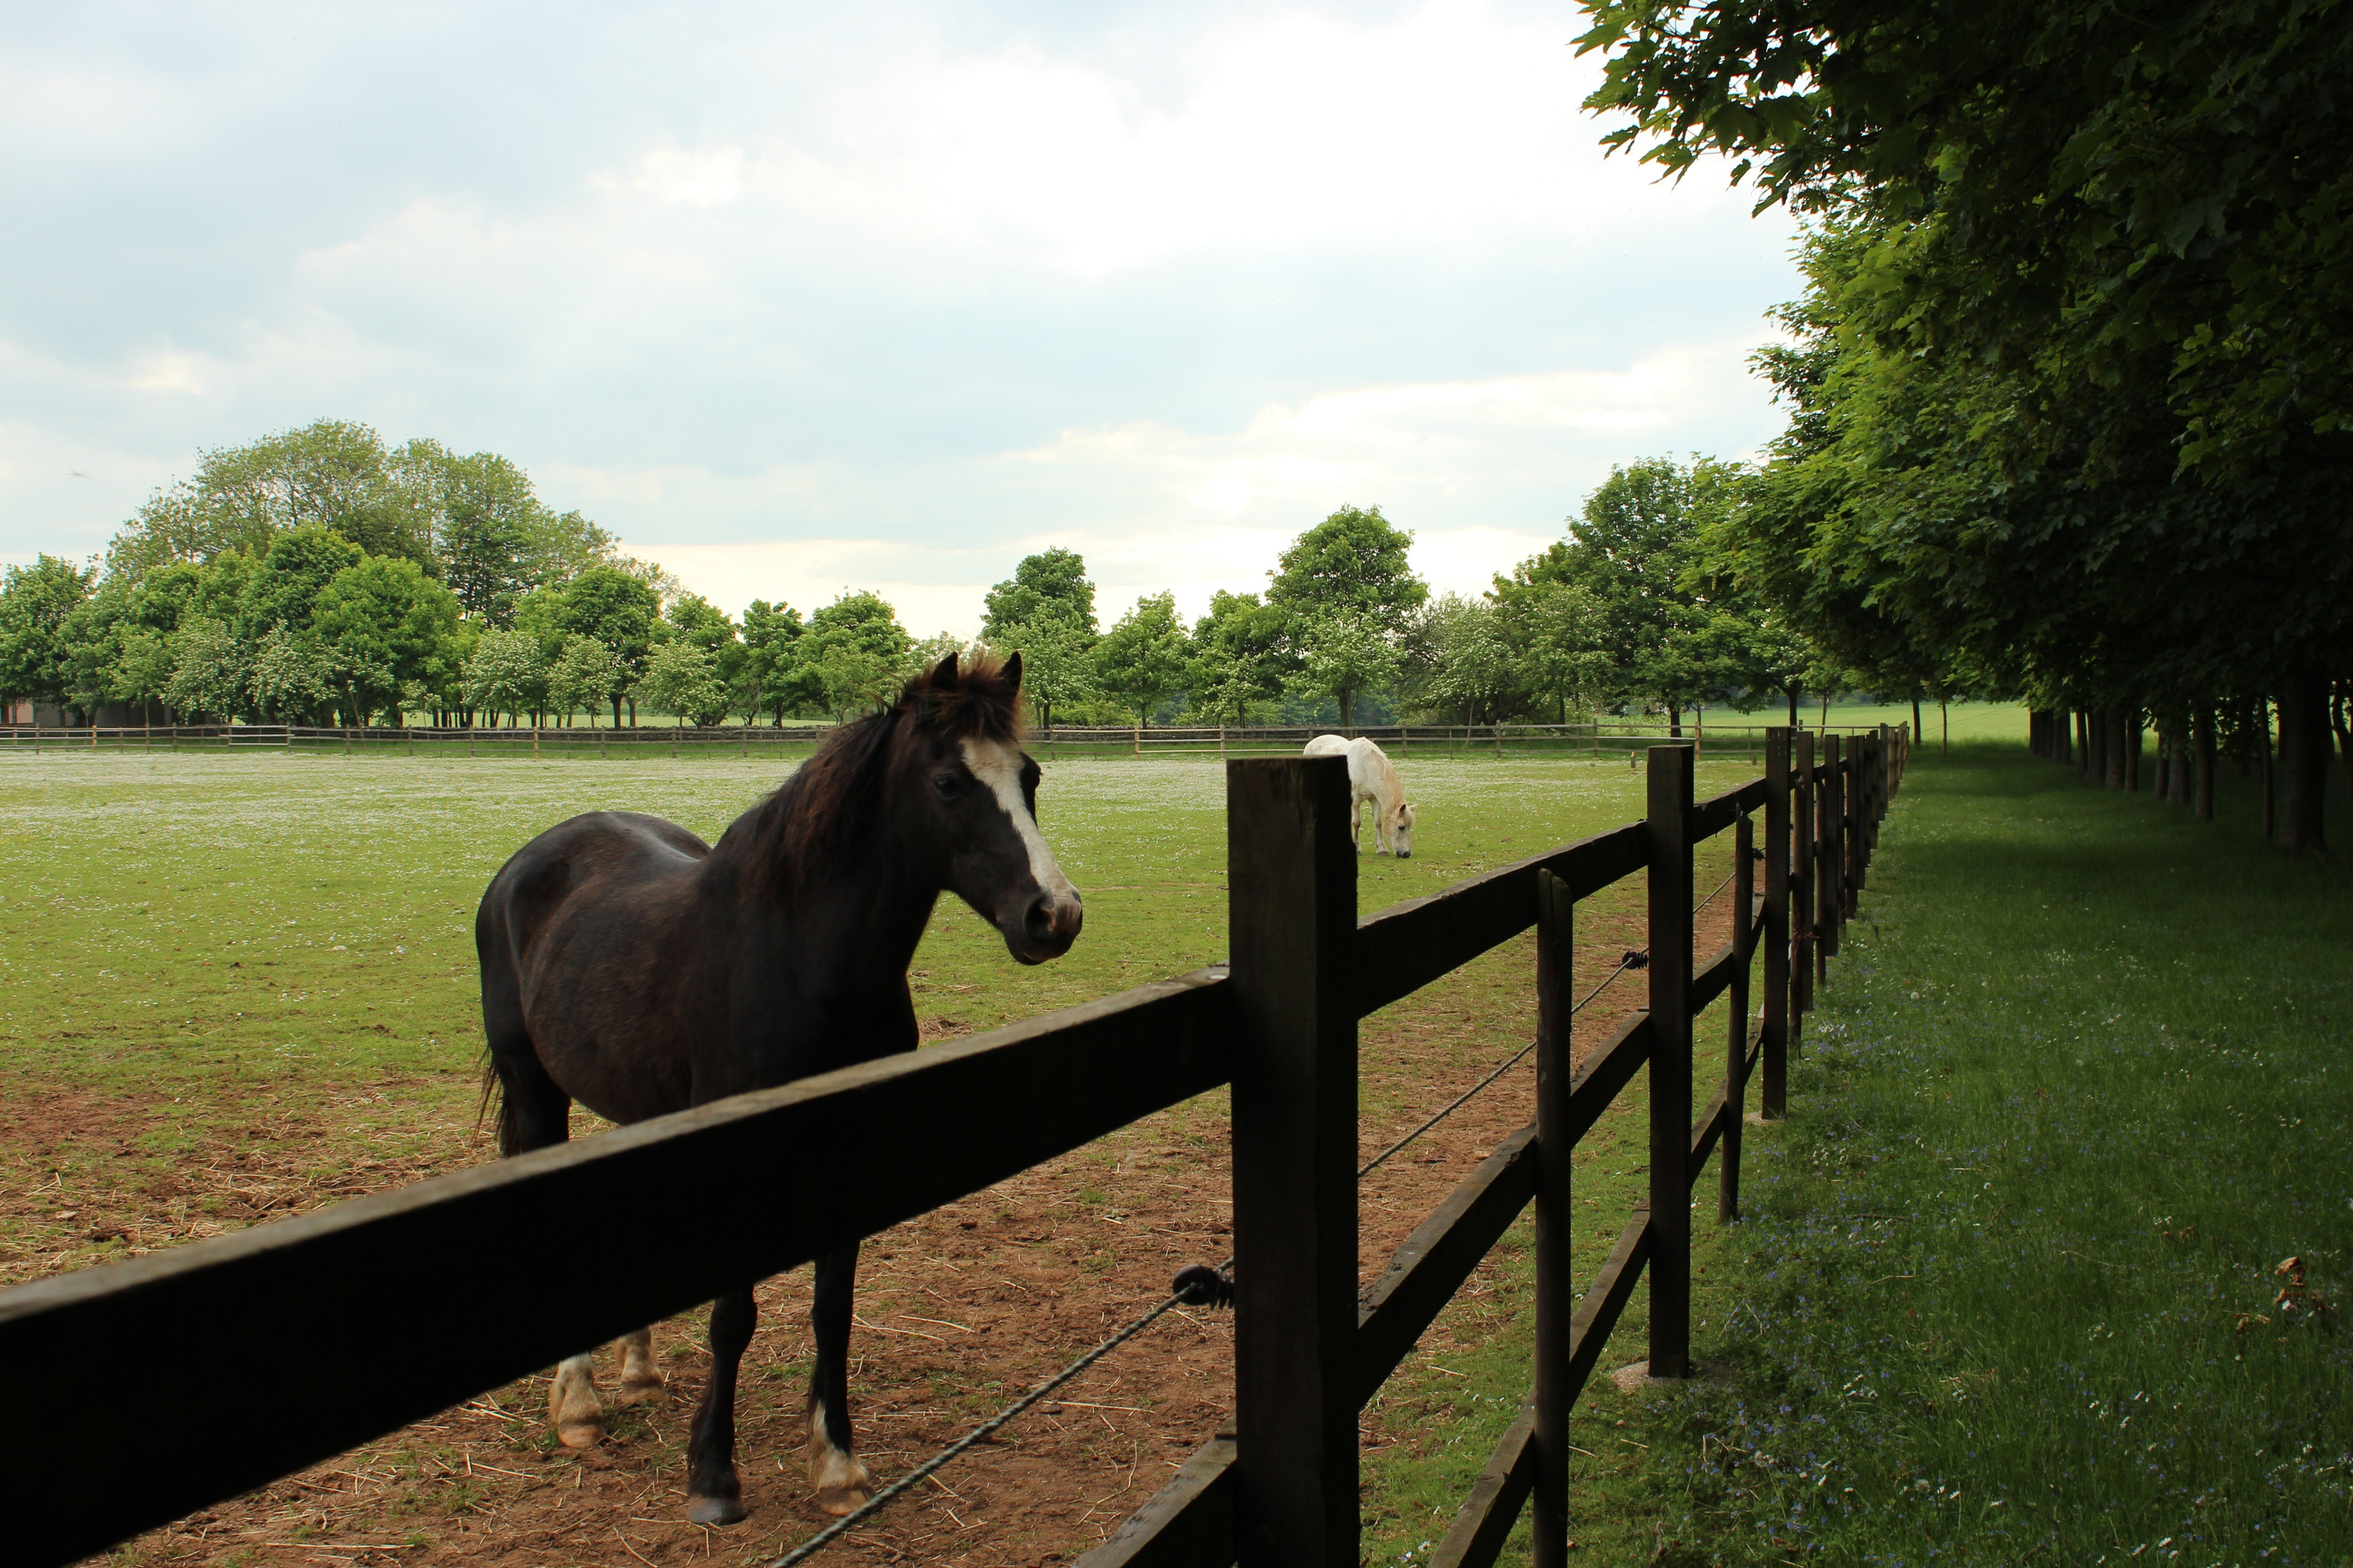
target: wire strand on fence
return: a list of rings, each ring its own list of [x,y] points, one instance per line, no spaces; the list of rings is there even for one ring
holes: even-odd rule
[[[1077,1360],[902,1477],[878,1490],[866,1503],[769,1563],[765,1568],[791,1568],[882,1510],[902,1494],[1051,1394],[1179,1305],[1194,1300],[1190,1290],[1180,1289]],[[1435,1114],[1363,1165],[1356,1173],[1359,1181],[1449,1117],[1531,1054],[1538,1042],[1531,1041]],[[1626,973],[1647,966],[1648,949],[1628,950],[1617,966],[1568,1010],[1572,1019]],[[1230,1270],[1235,1260],[1229,1257],[1216,1271],[1221,1278]]]
[[[1537,1041],[1531,1041],[1440,1111],[1377,1155],[1356,1173],[1360,1180],[1451,1115],[1535,1050]],[[1617,967],[1569,1009],[1569,1016],[1573,1017],[1626,972],[1645,966],[1648,950],[1629,950]]]
[[[1189,1291],[1180,1290],[1173,1293],[1081,1357],[904,1475],[881,1489],[864,1504],[767,1564],[765,1568],[791,1568],[887,1508],[891,1502],[1085,1371],[1171,1310],[1192,1299]],[[1220,1276],[1232,1266],[1230,1258],[1219,1270]]]
[[[792,1568],[886,1508],[900,1496],[1091,1367],[1177,1306],[1194,1300],[1190,1291],[1179,1289],[1075,1361],[904,1475],[878,1490],[866,1503],[765,1565],[769,1568]],[[1526,1057],[1535,1047],[1533,1040],[1436,1114],[1364,1165],[1356,1173],[1359,1180],[1440,1123]],[[1624,973],[1646,964],[1647,950],[1629,950],[1616,967],[1569,1009],[1572,1018]],[[1229,1258],[1216,1271],[1222,1277],[1232,1268],[1234,1258]]]

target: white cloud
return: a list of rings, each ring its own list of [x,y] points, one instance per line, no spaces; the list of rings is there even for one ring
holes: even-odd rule
[[[1625,370],[1343,389],[1263,409],[1238,432],[1200,434],[1154,423],[1066,433],[1046,447],[928,466],[887,493],[863,493],[867,476],[821,466],[775,468],[735,480],[688,468],[621,474],[580,470],[560,476],[608,515],[623,506],[669,517],[724,511],[744,517],[747,535],[765,531],[752,513],[763,509],[839,516],[891,507],[987,515],[994,500],[1014,497],[1034,515],[1041,502],[1071,518],[1063,527],[1006,537],[972,525],[923,544],[838,538],[683,543],[633,536],[630,548],[669,565],[692,588],[733,612],[756,595],[812,607],[849,586],[883,593],[916,631],[978,629],[986,586],[1008,575],[1020,555],[1059,546],[1085,556],[1106,626],[1143,594],[1173,590],[1184,613],[1199,616],[1215,590],[1259,592],[1296,533],[1342,504],[1380,505],[1391,521],[1414,532],[1413,563],[1437,590],[1472,594],[1559,536],[1560,519],[1607,470],[1608,460],[1562,449],[1564,436],[1643,432],[1645,452],[1666,449],[1720,400],[1719,373],[1745,349],[1725,344],[1668,351]]]
[[[1108,621],[1141,593],[1173,587],[1190,614],[1218,587],[1257,588],[1288,540],[1340,504],[1377,505],[1417,536],[1416,561],[1437,584],[1472,590],[1543,542],[1611,462],[1662,451],[1745,451],[1775,423],[1741,364],[1766,304],[1792,291],[1785,230],[1699,174],[1672,187],[1596,149],[1597,123],[1576,110],[1599,68],[1568,48],[1571,21],[1442,0],[1409,11],[1293,7],[1040,16],[885,5],[823,14],[717,7],[691,16],[586,5],[560,39],[525,9],[171,16],[138,37],[61,12],[59,44],[0,20],[0,128],[42,153],[0,174],[0,194],[43,243],[0,257],[0,552],[89,548],[197,451],[331,415],[513,457],[558,507],[579,507],[732,609],[758,595],[810,606],[850,584],[889,594],[915,631],[976,626],[980,594],[1029,550],[1064,541],[1089,554]],[[533,67],[496,91],[499,61],[529,44]]]

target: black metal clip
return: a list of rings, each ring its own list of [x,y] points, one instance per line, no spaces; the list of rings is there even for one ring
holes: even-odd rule
[[[1172,1293],[1187,1304],[1203,1307],[1231,1307],[1234,1300],[1234,1287],[1232,1279],[1217,1268],[1204,1264],[1187,1267],[1176,1275],[1172,1286]]]
[[[1622,962],[1622,968],[1630,970],[1640,970],[1647,968],[1649,962],[1649,956],[1646,950],[1630,950],[1625,952]]]

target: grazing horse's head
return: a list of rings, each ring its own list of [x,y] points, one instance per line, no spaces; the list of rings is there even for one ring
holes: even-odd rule
[[[1040,770],[1020,747],[1019,687],[1022,657],[1017,652],[998,667],[978,662],[962,669],[953,653],[908,684],[894,709],[898,730],[890,770],[891,830],[920,859],[935,868],[940,886],[953,890],[997,928],[1013,957],[1023,963],[1039,963],[1066,953],[1080,932],[1083,917],[1082,898],[1063,874],[1036,823],[1035,802]]]
[[[1409,858],[1411,854],[1411,834],[1415,815],[1411,805],[1400,801],[1393,809],[1389,825],[1393,855],[1399,859]]]

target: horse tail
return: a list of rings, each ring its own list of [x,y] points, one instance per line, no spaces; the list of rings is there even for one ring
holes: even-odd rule
[[[476,932],[485,1030],[480,1061],[477,1129],[493,1118],[501,1157],[525,1152],[523,1110],[501,1070],[501,1046],[511,1052],[518,1043],[526,1053],[532,1049],[522,1021],[515,966],[501,917],[506,900],[500,896],[506,876],[502,870],[477,910]]]
[[[486,1041],[481,1054],[480,1094],[476,1126],[478,1130],[496,1113],[495,1126],[501,1156],[510,1156],[520,1152],[520,1118],[518,1107],[504,1092],[494,1053]]]

